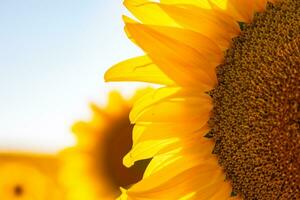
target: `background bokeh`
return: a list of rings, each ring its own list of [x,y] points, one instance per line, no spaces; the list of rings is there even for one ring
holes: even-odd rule
[[[113,64],[124,59],[141,54],[140,50],[127,39],[123,30],[122,14],[128,14],[122,4],[122,0],[28,0],[24,1],[14,0],[0,0],[0,7],[0,112],[0,150],[15,150],[47,152],[56,152],[62,148],[72,144],[74,140],[70,133],[70,125],[76,120],[89,118],[90,112],[88,104],[91,100],[100,104],[105,104],[107,92],[117,87],[125,96],[133,93],[133,89],[141,85],[136,83],[129,84],[113,83],[103,83],[103,73]]]

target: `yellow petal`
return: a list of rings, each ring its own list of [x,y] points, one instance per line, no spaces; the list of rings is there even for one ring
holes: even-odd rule
[[[167,87],[159,88],[155,90],[152,92],[148,93],[141,98],[135,103],[131,112],[130,115],[131,122],[135,123],[135,118],[137,117],[140,112],[163,101],[171,101],[169,100],[178,101],[183,100],[186,98],[195,99],[199,99],[199,103],[200,102],[204,101],[210,104],[208,101],[210,101],[210,97],[204,93],[210,90],[210,88],[208,87],[204,87],[198,86],[198,88],[191,88],[171,87]]]
[[[153,158],[147,168],[147,169],[144,174],[144,177],[147,177],[157,172],[172,163],[176,161],[176,160],[180,160],[178,162],[186,162],[185,166],[181,166],[181,170],[182,170],[194,167],[198,164],[201,160],[211,158],[211,153],[213,149],[214,145],[214,143],[202,137],[193,137],[197,142],[191,140],[191,142],[186,142],[185,144],[186,146],[182,148],[174,149],[173,151],[166,153],[168,154],[157,155]],[[186,160],[189,159],[191,160]]]
[[[143,97],[136,101],[134,105],[133,106],[135,110],[136,108],[136,112],[131,111],[130,118],[132,123],[134,123],[135,113],[139,113],[138,112],[146,107],[153,105],[168,98],[176,97],[177,96],[181,94],[183,90],[183,88],[177,87],[162,87],[164,88],[159,88],[150,93],[144,95]]]
[[[178,199],[189,194],[194,191],[198,192],[199,190],[202,192],[202,196],[208,196],[208,191],[211,190],[210,195],[217,191],[219,186],[220,182],[224,178],[217,165],[215,160],[195,161],[195,157],[191,156],[186,156],[182,157],[178,156],[172,163],[169,163],[164,167],[150,176],[147,177],[128,190],[128,195],[134,197],[140,197],[152,199]]]
[[[225,199],[230,199],[234,200],[233,199],[237,200],[234,198],[230,198],[230,197],[232,190],[231,184],[227,183],[229,184],[223,184],[213,196],[212,198],[211,196],[211,200],[217,200],[221,199],[225,197],[229,197]]]
[[[133,122],[137,122],[137,123],[141,122],[145,123],[150,122],[166,122],[183,123],[190,120],[199,119],[199,115],[208,116],[209,112],[211,111],[212,107],[209,100],[205,99],[187,99],[187,98],[181,101],[164,101],[158,104],[149,107],[138,112],[134,108],[132,111],[133,114],[131,115]]]
[[[135,162],[136,161],[151,158],[156,155],[165,154],[163,153],[168,153],[178,147],[177,141],[178,143],[179,139],[175,138],[170,138],[172,139],[160,140],[150,140],[136,144],[131,150],[123,159],[123,164],[127,167],[128,167],[132,166]]]
[[[174,5],[179,4],[183,7],[187,5],[191,5],[195,6],[209,10],[213,9],[214,10],[219,10],[234,18],[235,20],[243,22],[251,22],[253,17],[254,11],[254,0],[244,0],[246,1],[240,0],[203,0],[205,1],[199,0],[191,0],[187,1],[183,0],[163,0],[162,3],[165,3]]]
[[[159,7],[157,3],[152,2],[148,0],[124,0],[124,4],[131,13],[138,19],[143,23],[148,24],[178,27],[178,26],[175,21],[171,18]]]
[[[139,56],[141,57],[137,57],[130,59],[124,61],[115,65],[108,70],[105,74],[105,80],[108,81],[139,81],[155,83],[166,85],[172,85],[176,84],[156,66],[148,56]]]
[[[135,124],[135,126],[133,130],[133,143],[135,144],[141,141],[149,140],[168,139],[173,137],[182,138],[186,138],[192,134],[201,131],[204,136],[208,131],[208,129],[206,126],[210,114],[207,114],[206,116],[202,114],[199,118],[198,118],[189,122],[181,123],[170,123],[172,122],[164,123],[150,123],[152,124],[139,123]]]
[[[205,115],[211,111],[212,107],[211,100],[209,96],[202,93],[200,90],[194,94],[195,90],[182,89],[178,88],[162,88],[146,95],[138,101],[135,104],[130,114],[130,119],[133,123],[137,122],[141,123],[142,122],[146,123],[147,122],[155,123],[156,122],[181,122],[190,121],[195,119],[199,119],[200,115]],[[172,114],[176,112],[176,115]]]
[[[211,40],[207,37],[197,32],[190,30],[178,28],[169,27],[155,26],[148,26],[155,31],[160,34],[168,37],[196,50],[199,54],[199,57],[204,60],[207,60],[212,66],[212,68],[205,67],[204,70],[208,71],[212,69],[214,74],[215,72],[215,66],[219,65],[223,60],[224,55],[220,48],[218,47],[216,43]],[[200,68],[204,66],[199,66],[199,68]]]
[[[211,155],[213,143],[202,136],[207,133],[208,129],[205,125],[203,128],[199,128],[199,131],[191,132],[188,134],[183,134],[187,137],[181,136],[183,137],[176,137],[176,135],[164,138],[163,135],[161,138],[157,137],[158,139],[141,138],[133,141],[134,143],[132,149],[126,156],[124,160],[126,165],[131,166],[135,161],[155,157],[162,154],[172,154],[176,151],[180,151],[189,154],[196,151],[199,155],[204,152],[209,153],[209,157]],[[165,133],[160,130],[154,131],[164,135]],[[204,149],[198,149],[202,147]],[[144,135],[145,133],[141,134]]]
[[[224,12],[228,15],[232,17],[237,21],[250,23],[252,21],[255,9],[255,7],[254,0],[210,0],[214,6],[212,7],[215,9],[216,9],[220,10]]]
[[[212,156],[210,151],[213,146],[212,142],[208,148],[201,143],[199,145],[196,141],[193,146],[197,147],[191,152],[175,151],[172,153],[155,156],[148,166],[143,179],[134,185],[121,195],[127,199],[133,199],[137,200],[150,199],[188,199],[203,200],[219,198],[221,200],[230,199],[230,194],[228,192],[230,188],[230,184],[224,181],[225,176],[222,170],[219,166],[216,158]],[[202,149],[205,152],[201,152]]]
[[[190,6],[180,7],[173,6],[160,4],[161,8],[167,13],[179,24],[185,28],[192,30],[201,34],[209,38],[213,41],[224,50],[228,48],[230,44],[232,38],[236,36],[240,33],[239,27],[236,21],[231,18],[223,13],[216,11],[204,9],[197,7]]]
[[[136,90],[134,95],[128,100],[128,102],[131,108],[133,106],[136,101],[140,99],[147,94],[148,94],[154,91],[154,88],[148,87],[144,88],[141,88]]]
[[[243,22],[251,22],[253,17],[255,6],[255,1],[262,1],[260,0],[202,0],[163,0],[160,2],[173,5],[179,5],[183,7],[190,5],[196,6],[200,8],[203,8],[209,10],[213,9],[214,10],[220,10],[227,14],[228,15],[234,18],[235,20]]]
[[[155,156],[148,165],[144,174],[143,178],[146,178],[160,170],[162,168],[166,166],[172,162],[176,161],[177,158],[178,160],[178,151],[174,151],[173,153],[166,154]]]
[[[203,59],[201,55],[197,51],[190,47],[158,32],[148,26],[140,24],[127,23],[126,26],[127,29],[136,42],[160,68],[163,71],[172,79],[178,83],[184,85],[191,85],[204,84],[214,86],[216,82],[215,77],[210,77],[205,68],[210,69],[212,68],[210,64],[207,60]],[[179,77],[178,74],[182,74]]]
[[[176,5],[191,5],[196,6],[207,9],[211,9],[211,3],[210,5],[209,0],[161,0],[160,2],[162,3]]]

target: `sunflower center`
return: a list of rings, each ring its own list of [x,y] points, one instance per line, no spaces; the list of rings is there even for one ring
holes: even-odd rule
[[[128,112],[126,114],[113,124],[116,124],[108,130],[107,138],[105,143],[106,145],[104,154],[105,154],[104,158],[106,165],[106,173],[112,184],[118,192],[120,187],[127,188],[132,184],[137,182],[142,179],[143,174],[149,161],[148,160],[144,160],[136,162],[132,167],[126,168],[123,164],[123,158],[130,150],[132,146],[132,132],[133,126],[130,122],[128,118]]]
[[[14,186],[13,191],[14,195],[18,197],[23,195],[24,191],[21,185],[15,185],[15,188]]]
[[[224,63],[217,68],[218,85],[210,93],[214,103],[213,114],[209,122],[212,136],[215,141],[214,153],[218,156],[220,165],[224,168],[228,179],[232,181],[233,194],[239,194],[245,199],[253,200],[258,199],[268,200],[273,199],[300,199],[300,107],[300,0],[283,0],[273,4],[269,3],[265,12],[256,14],[252,23],[243,27],[243,31],[240,36],[234,38],[231,48],[226,52]]]

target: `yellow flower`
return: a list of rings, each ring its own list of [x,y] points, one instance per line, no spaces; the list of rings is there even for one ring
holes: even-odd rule
[[[64,164],[61,174],[61,177],[68,191],[68,199],[73,200],[82,200],[115,199],[121,192],[119,187],[127,187],[141,179],[147,163],[142,161],[129,169],[123,166],[122,161],[123,156],[129,151],[132,143],[131,134],[133,125],[131,125],[128,117],[130,108],[132,107],[132,103],[137,98],[145,93],[150,91],[150,89],[138,90],[130,100],[126,100],[116,91],[110,93],[107,107],[101,108],[94,104],[91,104],[92,115],[92,119],[86,122],[82,121],[75,124],[72,128],[77,140],[77,144],[73,147],[67,149],[61,152],[61,156]]]
[[[133,132],[133,145],[131,150],[124,158],[124,165],[129,166],[140,159],[153,158],[146,170],[142,180],[123,192],[119,199],[141,200],[152,199],[211,199],[218,200],[236,198],[251,199],[300,199],[299,187],[300,169],[299,122],[300,86],[300,25],[299,21],[300,11],[300,0],[280,0],[276,1],[256,0],[164,0],[158,2],[147,0],[125,0],[124,4],[139,21],[124,16],[125,30],[130,39],[144,50],[146,55],[123,61],[107,71],[105,77],[106,81],[142,81],[160,84],[164,86],[146,95],[136,102],[130,114],[131,122],[135,124]]]
[[[0,153],[0,200],[51,200],[55,199],[59,200],[64,199],[64,194],[57,177],[59,168],[59,162],[57,158],[49,155],[23,154],[13,153]]]

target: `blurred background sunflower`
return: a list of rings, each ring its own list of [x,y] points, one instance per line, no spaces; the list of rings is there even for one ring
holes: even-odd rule
[[[46,157],[55,157],[56,153],[67,147],[75,144],[75,137],[71,133],[70,126],[79,119],[87,119],[91,115],[85,105],[89,102],[97,102],[97,105],[105,105],[109,91],[118,88],[124,97],[132,96],[136,88],[142,84],[131,84],[125,85],[115,84],[105,85],[102,76],[105,70],[112,64],[119,60],[139,52],[138,48],[130,47],[128,42],[122,35],[123,26],[119,16],[124,12],[121,1],[102,0],[78,1],[62,1],[58,0],[44,1],[29,0],[25,1],[0,1],[0,22],[1,26],[0,37],[0,136],[0,152],[8,152],[1,160],[11,160],[13,164],[6,165],[1,175],[5,174],[1,180],[2,185],[12,184],[14,180],[24,180],[30,189],[35,188],[41,197],[45,194],[38,189],[44,190],[42,182],[47,182],[48,176],[56,174],[56,168],[51,168],[52,162],[57,163],[56,158],[43,161],[43,166],[48,170],[44,173],[44,168],[40,169],[34,162],[29,159],[34,154],[46,154]],[[28,163],[16,162],[15,152],[21,152],[19,156],[30,160]],[[11,188],[4,186],[11,192],[4,195],[13,195],[13,184]],[[30,193],[26,193],[26,199],[33,200],[34,196],[28,197]],[[17,186],[16,192],[21,194],[23,190]],[[53,186],[47,188],[48,193],[52,192]],[[0,195],[1,200],[11,200]],[[94,93],[101,90],[101,95]],[[123,48],[119,53],[115,50]],[[25,174],[24,168],[28,169]]]
[[[65,195],[58,178],[58,173],[60,169],[59,161],[57,157],[49,155],[31,154],[12,153],[8,153],[0,152],[0,200],[51,200],[55,199],[60,200],[65,200]]]
[[[73,200],[82,200],[87,199],[91,200],[104,199],[114,199],[121,193],[120,188],[127,188],[134,183],[140,180],[147,165],[148,161],[140,161],[130,168],[126,168],[122,162],[124,155],[130,150],[132,143],[132,137],[131,135],[133,126],[129,120],[129,112],[134,101],[145,93],[151,91],[151,89],[138,90],[135,95],[129,100],[125,100],[118,92],[111,92],[109,96],[107,107],[102,108],[91,103],[92,117],[90,121],[76,123],[73,127],[73,131],[77,140],[76,145],[61,152],[62,165],[61,179],[65,186],[68,193],[68,199]]]

